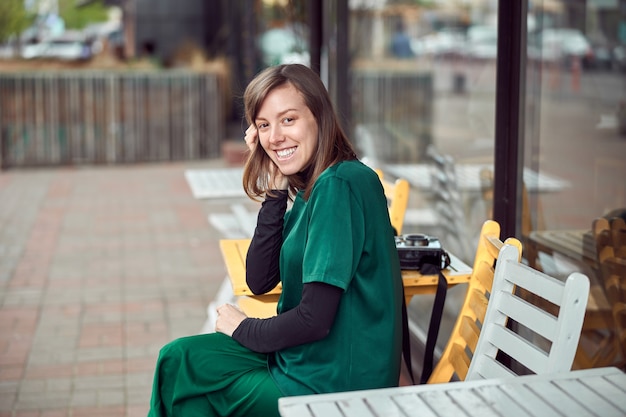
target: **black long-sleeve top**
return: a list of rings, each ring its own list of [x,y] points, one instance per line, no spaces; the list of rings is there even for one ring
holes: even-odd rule
[[[268,319],[246,318],[233,333],[233,338],[243,345],[254,351],[267,353],[321,339],[328,334],[333,323],[343,289],[320,282],[304,283],[301,303],[295,308]],[[259,212],[256,229],[248,251],[246,262],[246,281],[253,294],[263,294],[273,289],[280,281],[279,260],[283,237],[283,221],[287,206],[288,191],[276,190],[273,197],[268,195],[263,203]]]

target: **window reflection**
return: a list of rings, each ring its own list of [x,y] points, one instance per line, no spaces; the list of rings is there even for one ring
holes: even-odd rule
[[[429,9],[405,2],[350,1],[351,113],[353,137],[365,159],[389,175],[406,177],[413,186],[404,231],[435,234],[453,251],[463,254],[463,241],[473,246],[481,223],[490,216],[493,192],[493,168],[497,41],[497,1],[438,2]],[[626,0],[591,0],[584,2],[541,0],[528,3],[524,109],[523,120],[523,183],[519,192],[519,221],[526,262],[560,278],[577,269],[587,274],[599,285],[592,290],[599,298],[599,314],[594,328],[585,328],[575,368],[623,361],[623,341],[616,340],[612,315],[606,298],[598,264],[592,224],[597,217],[625,216],[626,206]],[[429,150],[433,148],[454,162],[456,186],[462,198],[464,229],[451,233],[440,225],[426,229],[423,214],[443,209],[432,198]],[[430,313],[428,303],[412,303],[412,321],[425,328]],[[448,304],[459,303],[463,290],[452,289]],[[440,334],[447,335],[452,321],[444,321]],[[471,252],[464,259],[471,263]]]
[[[597,218],[624,217],[626,209],[626,133],[622,127],[625,123],[626,79],[622,58],[626,40],[621,31],[626,23],[626,1],[590,1],[583,3],[543,1],[535,3],[536,7],[530,10],[536,17],[537,27],[529,35],[527,76],[525,165],[542,173],[549,173],[567,181],[568,185],[558,192],[529,195],[530,216],[524,232],[526,257],[530,264],[558,277],[564,277],[574,271],[582,271],[592,279],[592,290],[579,348],[574,366],[583,368],[592,366],[623,365],[626,341],[618,339],[618,319],[611,312],[620,310],[607,297],[606,268],[600,266],[597,242],[592,227]],[[626,280],[624,268],[612,279]],[[620,301],[624,305],[624,292]]]
[[[482,223],[489,216],[491,201],[483,198],[480,175],[481,169],[493,170],[493,160],[497,34],[495,3],[473,6],[467,1],[464,6],[421,7],[413,3],[352,1],[350,13],[351,92],[353,137],[361,153],[369,163],[394,176],[407,178],[412,184],[411,199],[404,226],[409,231],[436,234],[467,262],[472,262],[473,252],[464,248],[473,247]],[[426,218],[437,210],[446,210],[433,197],[429,177],[433,164],[428,152],[432,147],[438,154],[451,159],[456,167],[452,185],[460,195],[462,207],[460,227],[465,230],[449,230],[446,224],[435,224]]]

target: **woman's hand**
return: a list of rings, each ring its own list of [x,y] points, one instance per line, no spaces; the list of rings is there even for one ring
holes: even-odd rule
[[[288,178],[282,174],[280,170],[270,157],[269,162],[270,160],[269,173],[270,171],[269,185],[270,189],[279,190],[287,190],[289,185]],[[254,152],[258,144],[258,132],[255,125],[252,124],[246,129],[244,139],[246,144],[251,152]]]
[[[250,151],[250,152],[254,152],[256,148],[258,141],[258,134],[257,129],[255,125],[251,124],[247,129],[245,132],[244,140]]]
[[[236,307],[232,305],[228,304],[224,304],[216,309],[218,316],[215,327],[216,331],[220,332],[232,337],[235,330],[240,324],[247,316],[240,310]]]
[[[287,190],[289,185],[288,178],[282,174],[280,170],[272,160],[269,169],[270,173],[270,177],[269,182],[270,189],[277,190]]]

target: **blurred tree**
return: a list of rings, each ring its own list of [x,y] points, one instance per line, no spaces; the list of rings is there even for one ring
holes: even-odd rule
[[[59,14],[64,21],[66,29],[81,29],[92,23],[103,22],[108,19],[108,9],[104,4],[102,0],[88,2],[88,3],[80,7],[76,6],[76,0],[58,0]]]
[[[33,20],[33,17],[25,9],[23,0],[0,0],[0,42],[3,42],[7,40],[13,35],[17,35],[29,26]]]

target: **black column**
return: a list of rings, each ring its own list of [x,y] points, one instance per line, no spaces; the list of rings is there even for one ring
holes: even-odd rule
[[[336,102],[337,110],[344,124],[342,127],[349,136],[351,135],[351,120],[350,81],[349,72],[350,64],[348,36],[349,31],[348,27],[349,17],[349,13],[348,0],[337,0],[336,6],[337,24],[336,31],[337,35],[336,54],[336,75],[337,89]]]
[[[521,199],[523,156],[523,145],[524,83],[525,47],[527,12],[527,0],[512,1],[508,0],[500,0],[498,8],[498,38],[495,127],[495,167],[493,217],[501,226],[501,234],[503,238],[516,236],[519,215],[522,211],[518,203]]]
[[[309,24],[309,44],[310,64],[310,68],[320,75],[322,39],[322,0],[310,0],[308,3],[309,8],[308,12]]]

